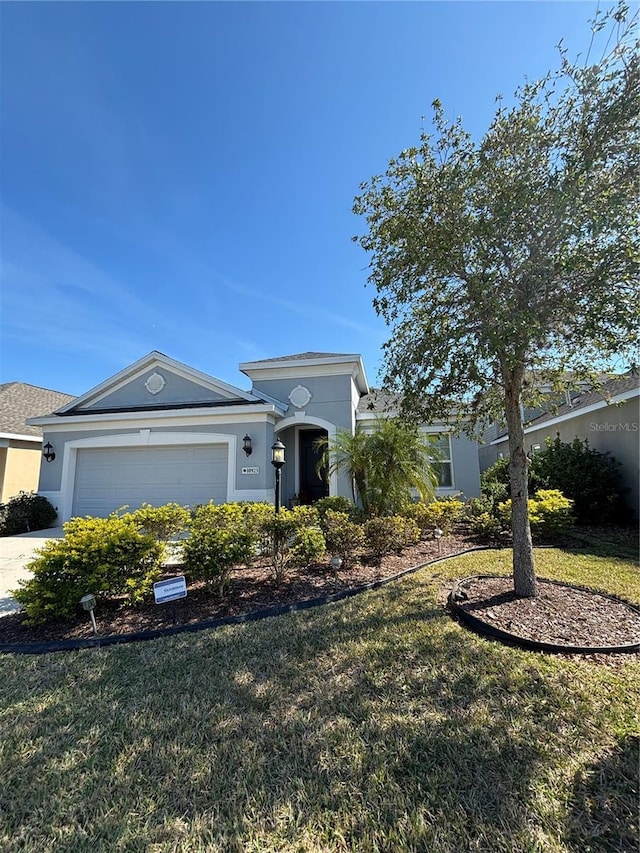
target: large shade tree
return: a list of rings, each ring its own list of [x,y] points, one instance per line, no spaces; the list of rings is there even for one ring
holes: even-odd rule
[[[638,213],[640,82],[636,19],[621,5],[592,21],[592,46],[586,59],[572,63],[561,46],[559,70],[519,89],[508,107],[500,99],[492,122],[480,142],[465,131],[460,120],[448,121],[439,102],[434,102],[433,132],[423,132],[417,145],[390,161],[386,173],[363,184],[353,210],[366,218],[367,232],[355,238],[371,256],[369,280],[378,291],[373,304],[392,329],[385,347],[384,378],[389,388],[402,392],[404,413],[422,418],[447,417],[454,408],[468,430],[478,430],[482,423],[500,417],[508,427],[513,508],[514,588],[520,598],[537,594],[528,511],[526,455],[522,405],[536,389],[594,378],[595,373],[633,363],[637,346],[639,246]]]

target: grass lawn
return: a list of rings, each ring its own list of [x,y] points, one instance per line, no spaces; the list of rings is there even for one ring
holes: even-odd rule
[[[0,848],[4,851],[281,851],[506,851],[636,851],[638,842],[638,709],[640,705],[640,663],[637,656],[592,660],[585,657],[554,657],[505,647],[475,636],[448,619],[436,597],[446,578],[509,569],[510,552],[480,552],[434,566],[384,588],[334,605],[246,625],[119,647],[52,655],[0,657]],[[544,549],[537,552],[538,575],[574,581],[640,600],[638,569],[630,560]]]

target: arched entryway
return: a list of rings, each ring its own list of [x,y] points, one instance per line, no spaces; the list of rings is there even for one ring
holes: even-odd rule
[[[331,473],[328,483],[317,476],[316,468],[319,455],[315,442],[320,436],[331,440],[335,437],[337,429],[335,424],[320,418],[302,417],[298,414],[283,420],[276,426],[276,434],[286,446],[286,461],[282,474],[282,504],[309,503],[323,496],[338,494],[338,479],[337,472]]]
[[[322,457],[322,449],[318,448],[317,443],[318,439],[327,439],[327,430],[315,428],[299,428],[298,433],[298,446],[299,498],[301,505],[309,504],[321,498],[329,495],[329,484],[326,477],[318,475],[318,466]]]

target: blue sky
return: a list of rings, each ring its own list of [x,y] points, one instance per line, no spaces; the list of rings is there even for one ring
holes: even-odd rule
[[[0,84],[2,91],[0,244],[2,252],[0,382],[21,381],[79,395],[154,349],[243,388],[249,381],[236,370],[239,362],[310,350],[362,353],[371,383],[375,383],[387,330],[372,308],[373,290],[365,287],[368,257],[350,238],[365,226],[350,210],[360,183],[385,170],[388,160],[416,142],[433,98],[440,98],[449,117],[462,116],[466,128],[479,138],[492,119],[496,94],[510,95],[525,78],[535,79],[557,66],[557,42],[563,37],[571,55],[586,49],[595,3],[571,2],[269,2],[0,3]]]

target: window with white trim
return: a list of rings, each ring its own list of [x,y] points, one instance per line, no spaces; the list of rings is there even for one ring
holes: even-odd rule
[[[452,465],[450,435],[442,433],[430,437],[435,450],[434,457],[432,461],[432,465],[438,477],[438,488],[450,488],[453,486]]]

